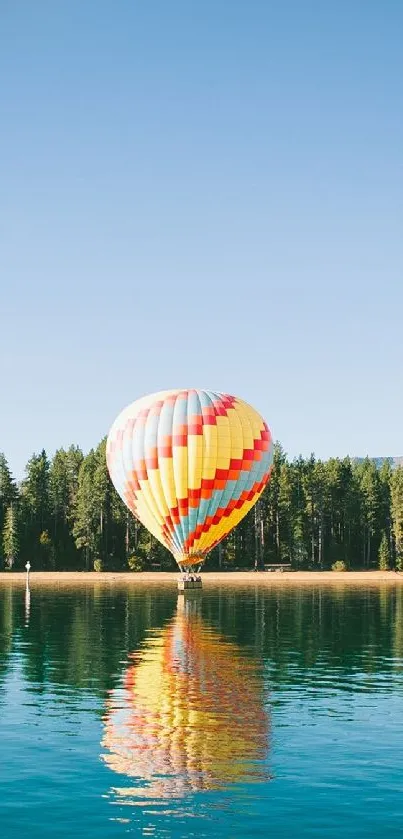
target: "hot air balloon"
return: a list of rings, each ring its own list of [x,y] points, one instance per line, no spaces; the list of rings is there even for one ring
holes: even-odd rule
[[[171,551],[182,571],[201,564],[207,555],[240,521],[258,500],[270,476],[273,451],[271,435],[267,425],[260,415],[244,401],[230,395],[211,391],[191,389],[158,392],[135,401],[118,416],[109,433],[106,452],[108,469],[115,488],[129,509],[155,537]]]
[[[113,772],[138,780],[138,786],[114,788],[115,795],[122,802],[129,797],[158,799],[181,798],[195,791],[220,789],[234,783],[261,782],[271,777],[267,763],[269,747],[269,723],[262,670],[258,662],[203,622],[198,603],[180,598],[176,615],[170,624],[151,636],[137,653],[131,655],[131,662],[124,674],[122,686],[112,690],[107,701],[102,742],[103,749],[102,759]]]

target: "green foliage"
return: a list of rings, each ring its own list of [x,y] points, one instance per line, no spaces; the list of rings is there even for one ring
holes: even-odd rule
[[[19,552],[19,545],[18,524],[15,506],[11,503],[6,511],[4,524],[2,534],[3,552],[5,565],[6,569],[12,569],[17,559]]]
[[[93,562],[93,567],[95,572],[102,572],[104,569],[104,565],[102,559],[98,558],[95,558]]]
[[[41,565],[46,568],[50,568],[53,570],[55,566],[55,556],[54,547],[50,536],[47,530],[41,532],[39,538],[40,554],[39,554]]]
[[[314,458],[289,460],[279,444],[275,446],[271,479],[258,503],[220,545],[215,548],[208,560],[210,568],[260,568],[266,563],[290,562],[294,569],[326,569],[341,561],[349,568],[403,567],[403,467],[392,469],[387,461],[379,467],[370,459],[352,463],[350,459],[332,458],[325,462]],[[33,456],[27,465],[24,479],[18,488],[14,482],[4,455],[0,454],[0,558],[5,566],[11,561],[22,566],[29,559],[38,568],[93,568],[97,559],[108,569],[123,570],[135,556],[134,568],[172,570],[177,568],[169,552],[133,517],[113,488],[107,471],[104,440],[84,457],[79,447],[59,448],[50,462],[45,451]],[[16,524],[11,528],[8,522],[6,543],[4,532],[7,512],[12,506]]]
[[[382,523],[381,519],[382,505],[381,482],[379,472],[374,462],[367,458],[355,468],[360,492],[361,504],[361,516],[360,514],[362,537],[362,552],[363,566],[367,568],[371,566],[375,548],[379,545],[379,537]]]
[[[85,568],[89,571],[90,563],[96,556],[99,540],[99,511],[94,491],[95,472],[97,465],[96,453],[92,449],[82,462],[79,470],[77,491],[75,499],[73,519],[73,535],[75,539],[76,548],[83,554]]]
[[[135,555],[131,555],[127,560],[127,564],[130,570],[134,572],[140,572],[144,570],[144,560],[141,556]]]
[[[167,550],[161,557],[161,571],[173,571],[177,570],[177,566],[173,557]]]
[[[65,558],[68,562],[74,561],[76,549],[71,529],[78,488],[78,474],[84,456],[78,447],[72,446],[67,451],[63,449],[57,450],[50,465],[49,476],[49,493],[52,522],[52,534],[57,558]]]
[[[51,515],[49,473],[50,466],[45,450],[38,455],[34,454],[28,463],[26,469],[26,476],[21,485],[20,499],[22,532],[22,552],[34,560],[36,565],[41,565],[46,555],[42,549],[40,541],[40,534],[45,531],[49,531],[51,527]]]
[[[391,497],[391,512],[392,530],[394,538],[396,562],[396,567],[401,571],[403,566],[403,468],[399,467],[392,472],[390,487]]]
[[[390,565],[391,559],[389,541],[386,533],[384,530],[382,537],[378,553],[378,565],[380,570],[390,570]]]
[[[5,457],[3,453],[0,453],[0,532],[3,532],[7,510],[18,501],[18,492],[17,487],[13,479]]]
[[[344,572],[348,570],[348,568],[345,562],[341,560],[337,560],[339,561],[334,562],[332,566],[332,571],[337,572]]]

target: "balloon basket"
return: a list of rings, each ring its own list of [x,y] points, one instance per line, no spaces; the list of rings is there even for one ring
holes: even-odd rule
[[[178,587],[178,591],[182,592],[187,591],[198,591],[202,590],[202,581],[200,577],[197,577],[192,579],[188,579],[186,578],[179,578],[177,583]]]

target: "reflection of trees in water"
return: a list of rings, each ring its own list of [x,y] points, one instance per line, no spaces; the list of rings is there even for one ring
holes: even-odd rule
[[[391,652],[397,658],[401,660],[400,666],[403,667],[403,590],[399,590],[400,597],[396,597],[396,607],[389,615],[393,628],[394,643]]]
[[[225,632],[240,644],[250,646],[270,664],[270,684],[286,685],[298,681],[300,672],[304,671],[305,678],[315,680],[315,667],[320,666],[322,670],[335,671],[341,676],[354,675],[358,670],[364,673],[390,673],[400,669],[400,662],[396,660],[398,638],[403,653],[403,585],[391,585],[359,587],[346,585],[321,587],[276,586],[266,591],[256,588],[255,595],[238,592],[226,597],[224,586],[220,605],[207,598],[204,613],[213,626],[225,625]]]
[[[7,672],[9,656],[12,650],[14,613],[13,608],[13,590],[10,585],[5,587],[0,587],[0,684],[4,679]]]
[[[203,620],[220,634],[268,662],[271,684],[281,686],[295,682],[303,670],[305,680],[314,679],[316,666],[348,676],[359,670],[363,672],[393,673],[400,669],[400,658],[403,653],[403,586],[397,585],[361,588],[338,586],[251,588],[242,589],[225,585],[204,591],[201,606]],[[55,684],[90,690],[100,696],[116,685],[122,668],[121,662],[142,642],[149,628],[163,626],[175,612],[176,591],[165,588],[117,588],[94,581],[93,585],[59,587],[32,585],[29,624],[25,627],[25,586],[2,580],[0,584],[0,680],[4,679],[11,651],[17,647],[25,678],[40,691],[42,686]]]
[[[165,593],[143,590],[139,596],[138,592],[96,584],[82,587],[31,586],[29,622],[26,626],[25,586],[6,584],[0,585],[0,668],[5,667],[13,642],[18,651],[24,677],[39,690],[54,685],[65,685],[90,691],[103,696],[118,681],[122,658],[138,645],[151,625],[162,625],[171,616],[175,607],[175,597],[167,598]],[[4,625],[10,628],[6,633],[1,629]]]
[[[189,791],[218,788],[234,782],[267,778],[265,763],[268,747],[268,722],[261,665],[203,622],[197,601],[179,598],[177,612],[172,622],[143,645],[141,651],[131,656],[131,663],[125,672],[123,689],[112,692],[108,701],[102,745],[107,751],[102,755],[106,763],[115,772],[147,782],[141,789],[141,795],[164,797],[180,796]],[[120,790],[121,794],[133,794],[134,790]]]

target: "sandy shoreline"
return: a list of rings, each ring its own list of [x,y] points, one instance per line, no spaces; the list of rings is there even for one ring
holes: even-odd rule
[[[301,571],[289,572],[211,572],[205,571],[202,575],[204,587],[223,583],[227,586],[240,585],[268,586],[279,585],[284,586],[306,584],[356,585],[403,584],[403,573],[375,571],[334,572],[330,571],[316,572]],[[179,572],[76,572],[72,571],[60,572],[30,572],[30,585],[98,584],[121,585],[176,585]],[[12,582],[25,585],[26,577],[25,572],[0,572],[0,585]]]

